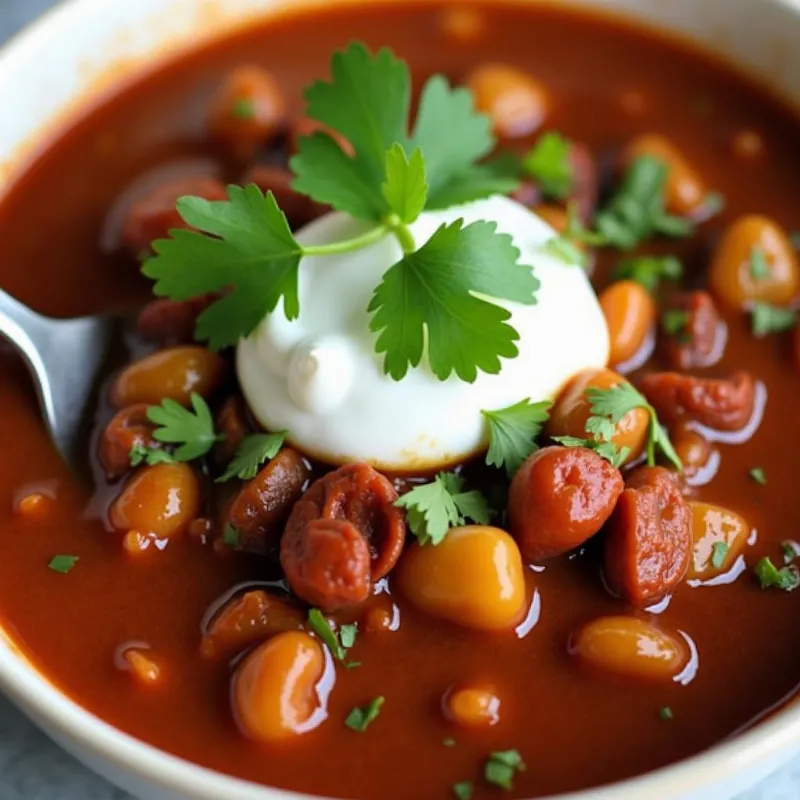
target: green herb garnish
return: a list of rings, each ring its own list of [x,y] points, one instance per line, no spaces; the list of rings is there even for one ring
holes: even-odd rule
[[[443,76],[433,76],[423,89],[415,124],[409,133],[411,85],[408,65],[385,49],[373,55],[360,43],[332,56],[332,81],[314,83],[306,92],[307,116],[341,134],[355,150],[351,156],[328,133],[318,132],[301,138],[291,165],[295,173],[294,190],[367,223],[364,232],[349,240],[316,246],[300,246],[271,192],[264,195],[255,185],[228,188],[228,201],[211,202],[197,198],[180,198],[177,211],[192,230],[179,230],[153,244],[155,255],[143,265],[144,274],[156,280],[155,293],[178,301],[227,288],[228,292],[199,315],[195,336],[216,349],[236,344],[279,307],[289,321],[299,316],[298,272],[301,258],[354,251],[393,235],[402,248],[404,257],[386,271],[368,307],[385,373],[398,381],[426,358],[432,372],[443,381],[454,373],[463,381],[474,382],[479,371],[495,374],[501,370],[501,358],[516,358],[518,333],[508,322],[511,313],[494,302],[504,300],[534,305],[538,283],[530,268],[519,263],[520,255],[510,236],[498,233],[495,223],[479,221],[466,225],[463,218],[440,226],[426,242],[416,243],[409,227],[423,209],[438,209],[513,190],[517,184],[500,164],[478,162],[494,148],[489,118],[476,112],[469,91],[451,87]]]
[[[527,398],[511,406],[493,411],[482,410],[481,413],[487,421],[489,436],[489,447],[486,457],[486,463],[491,466],[504,467],[509,475],[513,475],[529,455],[537,449],[535,441],[549,417],[550,401],[545,401],[534,403]]]
[[[454,747],[456,744],[456,740],[451,737],[447,737],[442,740],[442,744],[446,747]]]
[[[454,473],[440,473],[432,482],[417,487],[401,497],[395,502],[395,506],[406,509],[407,523],[411,531],[422,545],[438,545],[443,541],[450,528],[463,525],[468,518],[479,524],[489,524],[492,513],[484,496],[478,491],[462,492],[464,479]]]
[[[605,238],[608,244],[623,250],[629,250],[656,233],[674,237],[684,237],[691,234],[693,226],[690,221],[667,213],[665,209],[665,188],[668,176],[668,167],[658,159],[648,155],[642,155],[634,160],[625,173],[619,188],[606,207],[596,215],[596,228]]]
[[[754,571],[759,580],[762,589],[769,588],[777,588],[786,591],[792,591],[800,585],[800,571],[793,565],[785,566],[780,569],[776,567],[769,557],[764,557],[754,566]]]
[[[754,467],[748,473],[751,479],[757,483],[761,485],[767,485],[767,479],[765,471],[762,467]]]
[[[47,566],[54,571],[63,574],[69,573],[79,560],[79,556],[61,554],[53,557]]]
[[[484,776],[487,782],[507,790],[513,789],[513,780],[517,772],[526,771],[526,766],[517,750],[504,751],[491,753],[485,765]]]
[[[469,781],[462,781],[452,785],[453,794],[457,800],[471,800],[474,790],[473,783]]]
[[[147,416],[150,421],[159,426],[153,433],[153,437],[158,441],[178,446],[171,455],[175,461],[190,461],[201,457],[206,454],[220,437],[215,433],[213,419],[209,408],[204,399],[198,394],[193,392],[190,398],[193,411],[188,409],[171,399],[164,399],[159,406],[150,406],[147,411]]]
[[[572,191],[574,180],[573,168],[570,157],[571,143],[558,133],[550,131],[543,134],[522,161],[523,172],[535,180],[538,187],[543,196],[559,200],[565,199]]]
[[[557,436],[552,439],[565,447],[581,447],[590,449],[594,451],[603,458],[610,462],[614,467],[619,468],[623,465],[630,454],[630,448],[626,446],[618,448],[613,441],[600,441],[596,439],[590,439],[568,436]]]
[[[712,565],[716,570],[722,567],[729,550],[729,545],[723,541],[715,541],[712,547],[712,554],[711,561]]]
[[[255,105],[252,98],[243,98],[237,98],[231,108],[231,115],[235,118],[241,120],[252,120],[255,115]]]
[[[765,252],[762,247],[757,245],[752,248],[750,256],[750,276],[755,281],[760,281],[770,276],[770,269]]]
[[[159,448],[151,447],[141,444],[134,444],[129,454],[129,458],[131,467],[136,467],[144,464],[148,466],[154,466],[158,464],[174,464],[176,460],[169,451]]]
[[[249,480],[255,477],[263,463],[275,457],[284,443],[287,432],[283,431],[277,433],[267,434],[254,434],[245,437],[240,444],[234,457],[223,474],[215,482],[225,482],[234,478],[242,480]]]
[[[652,293],[657,290],[661,282],[665,280],[674,281],[680,280],[683,275],[683,266],[680,260],[673,256],[643,256],[623,259],[618,264],[613,274],[614,280],[632,280],[638,283]]]
[[[666,721],[673,720],[674,716],[672,709],[668,706],[664,706],[659,711],[659,715],[662,720]]]
[[[781,544],[784,556],[784,563],[788,565],[792,563],[800,554],[800,545],[793,541],[787,540]]]
[[[665,332],[670,336],[682,341],[686,341],[689,337],[687,328],[691,318],[690,312],[682,309],[670,309],[663,313],[661,319],[661,325]]]
[[[357,732],[365,732],[367,728],[378,716],[385,701],[385,697],[379,696],[370,701],[364,708],[357,707],[352,709],[345,721],[346,726]]]
[[[333,630],[327,619],[319,609],[313,608],[308,611],[308,623],[312,630],[323,642],[329,649],[336,660],[343,661],[349,648],[354,644],[357,632],[357,626],[350,624],[341,625],[338,632]]]
[[[782,332],[793,328],[798,320],[798,314],[794,310],[775,306],[764,302],[757,302],[752,305],[751,312],[751,327],[753,335],[760,338],[769,334]]]
[[[223,531],[222,539],[224,544],[233,548],[237,548],[240,543],[240,534],[231,524],[227,524]]]

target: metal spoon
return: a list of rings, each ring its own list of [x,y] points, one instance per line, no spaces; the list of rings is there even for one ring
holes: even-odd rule
[[[16,347],[26,362],[33,378],[45,420],[57,450],[70,465],[76,466],[82,420],[93,391],[97,377],[110,347],[117,326],[112,318],[99,316],[64,320],[53,319],[39,315],[0,289],[0,334]]]

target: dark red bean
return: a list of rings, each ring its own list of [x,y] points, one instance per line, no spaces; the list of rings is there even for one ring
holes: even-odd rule
[[[173,345],[193,342],[197,318],[214,300],[214,296],[206,295],[187,301],[175,301],[167,299],[156,299],[147,304],[139,314],[136,325],[137,333],[144,338],[162,345]]]
[[[137,445],[149,447],[158,446],[152,435],[155,427],[147,418],[148,405],[144,402],[122,408],[108,423],[98,443],[98,458],[109,480],[115,480],[130,470],[130,454],[133,447]]]

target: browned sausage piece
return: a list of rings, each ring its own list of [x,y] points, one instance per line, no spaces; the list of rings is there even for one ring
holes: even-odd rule
[[[201,643],[201,652],[204,658],[231,658],[248,647],[259,643],[271,636],[285,631],[302,629],[305,619],[304,613],[286,600],[277,597],[262,590],[254,590],[232,598],[213,618],[203,635]]]
[[[402,551],[405,540],[406,529],[404,512],[394,505],[398,495],[392,483],[384,476],[367,464],[349,464],[327,474],[314,483],[295,506],[286,526],[286,535],[316,519],[344,519],[354,524],[367,540],[372,558],[372,581],[380,580],[394,567]]]
[[[213,455],[215,463],[220,466],[225,466],[233,459],[241,443],[249,431],[244,399],[241,395],[233,395],[226,399],[218,411],[215,421],[215,429],[223,438],[214,446]]]
[[[224,184],[218,180],[208,177],[190,177],[167,182],[158,187],[140,201],[132,205],[123,224],[121,232],[121,244],[135,257],[139,258],[149,253],[151,242],[167,236],[170,229],[188,228],[178,213],[176,206],[177,200],[184,196],[195,196],[210,200],[226,200],[227,196]]]
[[[723,431],[734,431],[742,429],[752,417],[755,403],[755,382],[749,373],[740,370],[727,379],[707,379],[672,372],[647,374],[641,381],[640,388],[655,409],[663,424],[671,425],[684,418],[695,420],[710,428]]]
[[[280,208],[285,213],[292,228],[297,229],[328,212],[329,208],[292,189],[292,173],[284,167],[259,164],[251,168],[246,174],[242,181],[242,185],[254,184],[265,193],[269,191],[273,193]]]
[[[98,458],[109,480],[114,480],[122,476],[131,468],[130,455],[132,448],[136,445],[150,447],[159,446],[152,435],[155,427],[147,418],[148,404],[140,403],[122,409],[108,423],[98,443]]]
[[[719,313],[710,294],[704,291],[697,291],[675,296],[661,318],[661,328],[660,349],[666,361],[672,369],[684,371],[696,368],[708,367],[718,362],[724,351],[724,342],[726,335],[726,326]]]
[[[516,474],[510,488],[508,510],[511,533],[517,541],[524,560],[537,561],[561,554],[578,546],[598,532],[611,514],[624,486],[619,470],[594,452],[585,448],[548,447],[540,450],[528,458]]]
[[[235,497],[228,508],[225,521],[237,531],[239,544],[243,549],[260,553],[276,552],[283,526],[299,497],[310,473],[302,457],[296,451],[285,447],[251,480],[246,483]]]
[[[153,300],[142,309],[137,319],[136,328],[138,334],[144,338],[163,345],[190,343],[194,340],[194,334],[197,318],[215,299],[211,294],[185,301],[175,301],[163,298]]]
[[[371,592],[371,556],[367,539],[354,524],[344,519],[324,518],[313,520],[302,526],[288,527],[281,543],[281,563],[290,587],[297,596],[325,612],[331,612],[357,605],[367,599]]]
[[[609,522],[605,543],[604,566],[606,579],[612,591],[637,607],[648,607],[675,589],[685,575],[688,568],[692,545],[690,511],[672,474],[661,467],[642,467],[633,474],[619,500]]]

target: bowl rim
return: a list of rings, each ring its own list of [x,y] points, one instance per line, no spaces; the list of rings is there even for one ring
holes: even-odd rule
[[[322,800],[318,797],[257,783],[222,773],[162,750],[111,725],[60,690],[26,657],[9,632],[0,627],[0,689],[24,712],[49,733],[53,731],[57,742],[73,752],[79,746],[92,760],[117,765],[128,775],[143,780],[168,792],[188,793],[197,800],[304,800]],[[800,701],[767,711],[742,732],[732,734],[721,742],[692,756],[635,777],[593,788],[537,799],[542,800],[640,800],[645,797],[678,799],[682,794],[714,788],[729,768],[743,772],[772,757],[800,749]],[[0,63],[48,38],[52,29],[83,5],[90,5],[98,0],[60,0],[0,46]],[[800,0],[766,0],[797,16],[800,24]],[[625,14],[612,7],[598,11],[625,18]],[[54,120],[42,120],[43,130],[47,133]],[[355,3],[360,0],[330,0],[344,5]],[[323,0],[307,0],[306,5],[322,4]]]

